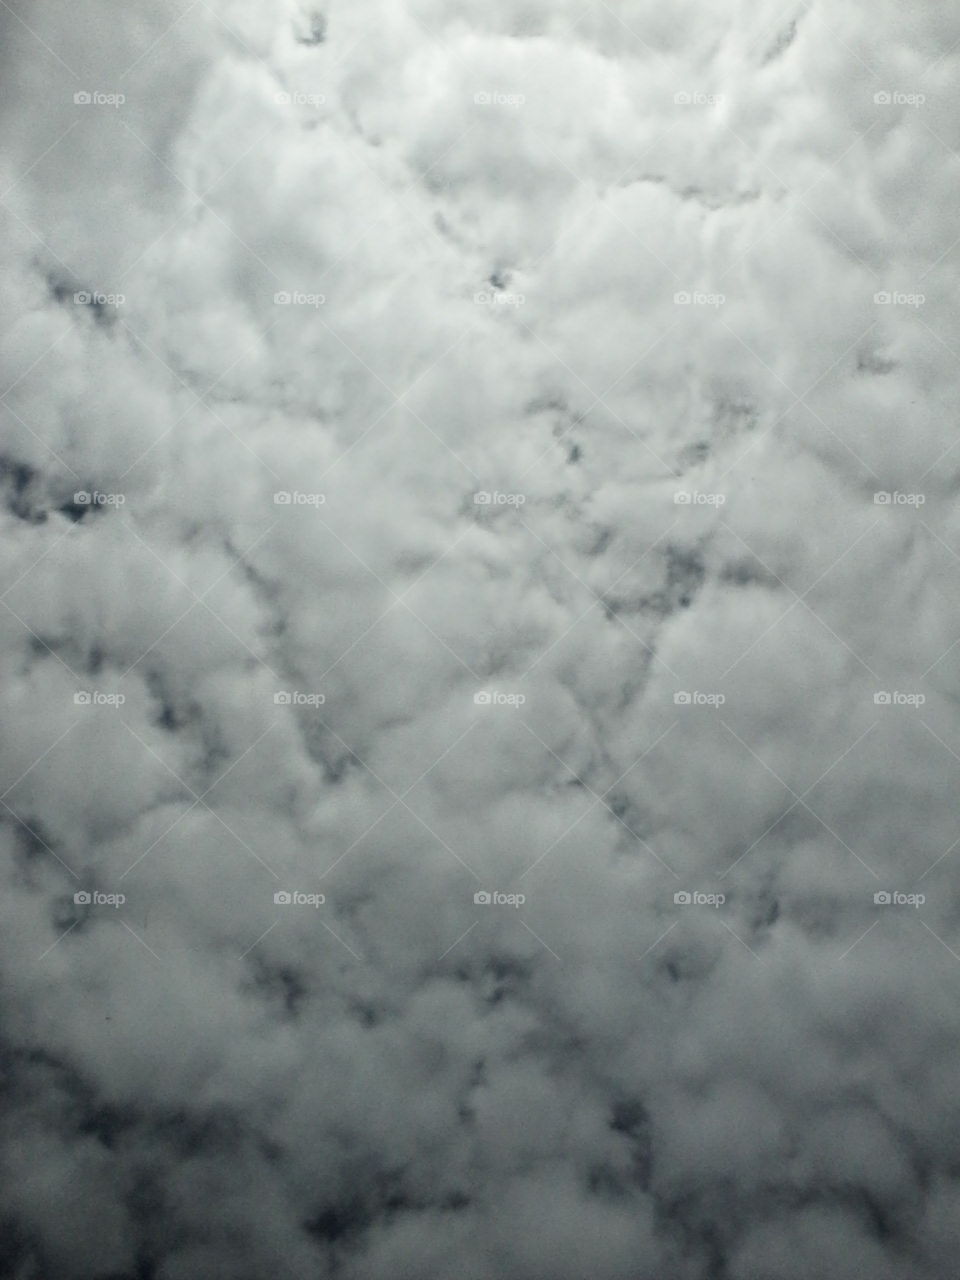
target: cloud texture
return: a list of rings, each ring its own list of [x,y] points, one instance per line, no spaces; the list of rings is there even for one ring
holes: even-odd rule
[[[960,1248],[960,901],[956,888],[960,570],[956,412],[957,13],[937,4],[606,4],[359,0],[318,11],[295,0],[10,4],[3,5],[3,249],[0,839],[6,1274],[19,1280],[318,1280],[660,1280],[943,1280]]]

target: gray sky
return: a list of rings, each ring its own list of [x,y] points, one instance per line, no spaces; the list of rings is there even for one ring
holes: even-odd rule
[[[960,523],[956,503],[958,12],[935,4],[619,4],[356,0],[319,10],[293,0],[10,1],[0,8],[5,133],[0,588],[0,965],[6,1108],[0,1131],[9,1231],[0,1273],[16,1280],[447,1280],[945,1280],[960,1248],[957,827]]]

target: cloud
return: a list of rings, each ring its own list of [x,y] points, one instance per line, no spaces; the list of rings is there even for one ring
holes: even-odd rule
[[[0,1136],[10,1198],[10,1275],[205,1277],[540,1277],[944,1276],[955,1251],[957,898],[953,890],[957,627],[952,274],[953,16],[934,7],[783,11],[775,4],[721,18],[704,7],[437,4],[263,5],[222,0],[211,6],[93,6],[81,25],[67,5],[10,5],[1,18],[8,76],[3,364],[0,816],[4,1050],[10,1106]]]

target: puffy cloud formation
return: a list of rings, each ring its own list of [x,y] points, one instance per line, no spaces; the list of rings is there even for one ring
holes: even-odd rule
[[[339,0],[321,12],[295,0],[8,2],[0,12],[6,96],[2,496],[2,867],[4,1274],[20,1280],[317,1280],[581,1280],[943,1279],[960,1247],[960,907],[956,885],[960,589],[955,312],[958,11],[939,5],[620,3]]]

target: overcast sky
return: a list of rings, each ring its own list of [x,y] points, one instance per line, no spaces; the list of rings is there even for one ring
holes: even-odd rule
[[[38,1280],[948,1280],[960,1248],[960,823],[960,438],[956,432],[960,9],[932,1],[714,5],[701,0],[336,0],[322,11],[298,0],[7,0],[0,8],[4,138],[0,484],[0,936],[5,1244],[0,1276]]]

